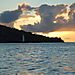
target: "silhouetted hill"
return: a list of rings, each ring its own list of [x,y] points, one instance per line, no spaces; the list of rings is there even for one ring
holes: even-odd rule
[[[31,32],[27,32],[20,30],[19,30],[12,28],[7,27],[0,25],[0,43],[23,43],[21,42],[28,43],[34,43],[47,42],[65,42],[60,38],[51,38],[40,35],[32,34]]]

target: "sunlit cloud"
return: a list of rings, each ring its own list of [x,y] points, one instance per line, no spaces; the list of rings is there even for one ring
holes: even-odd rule
[[[34,25],[36,23],[40,23],[41,18],[40,18],[39,14],[37,17],[36,15],[34,16],[28,15],[30,16],[24,16],[19,19],[15,21],[13,27],[14,25],[14,28],[21,30],[21,26],[30,24]]]

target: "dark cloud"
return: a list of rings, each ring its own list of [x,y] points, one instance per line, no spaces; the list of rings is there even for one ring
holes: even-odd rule
[[[9,23],[15,21],[17,19],[18,19],[22,12],[19,10],[15,10],[13,11],[6,11],[0,14],[0,22],[5,23]]]
[[[18,5],[18,9],[11,11],[5,11],[1,13],[0,14],[0,22],[3,23],[9,23],[14,21],[18,19],[19,17],[20,19],[20,17],[23,13],[27,14],[29,13],[24,13],[28,11],[32,11],[30,10],[35,9],[33,8],[29,5],[25,3],[24,3],[20,5]],[[26,11],[24,12],[22,11]]]
[[[69,20],[67,28],[69,28],[69,30],[71,30],[75,31],[75,3],[74,3],[70,6],[70,10],[68,15],[70,18],[70,20]]]
[[[73,4],[69,6],[67,5],[62,4],[58,5],[53,5],[51,6],[46,4],[42,5],[39,7],[37,8],[39,9],[36,9],[37,14],[40,15],[41,19],[41,22],[38,24],[32,25],[22,26],[22,29],[27,31],[36,32],[44,32],[57,31],[55,30],[62,31],[75,31],[75,3],[73,3]],[[56,15],[58,15],[59,14],[65,14],[63,17],[63,15],[56,18],[55,19]],[[52,22],[54,21],[58,21],[56,23]],[[65,19],[67,18],[65,17],[69,17],[69,19]],[[67,16],[66,15],[67,13]]]
[[[70,19],[73,19],[74,18],[73,15],[75,12],[75,3],[73,3],[70,7],[70,11],[68,15],[69,15]]]
[[[75,3],[74,3],[69,7],[74,10],[75,8]]]
[[[60,13],[62,12],[62,10],[66,9],[66,5],[60,5],[52,6],[45,4],[41,6],[37,9],[36,8],[36,12],[39,16],[40,14],[41,20],[42,21],[38,24],[33,25],[35,26],[31,25],[26,25],[28,26],[24,25],[26,26],[22,26],[22,29],[27,31],[36,32],[48,32],[53,31],[60,28],[60,23],[55,24],[55,23],[52,22],[55,20],[55,16]],[[62,24],[61,25],[62,27]]]

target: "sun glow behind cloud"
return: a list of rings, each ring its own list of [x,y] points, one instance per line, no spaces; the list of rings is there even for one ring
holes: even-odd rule
[[[38,16],[34,15],[36,16],[25,16],[21,18],[20,18],[14,22],[14,28],[21,30],[21,27],[20,26],[31,24],[34,25],[35,23],[39,23],[41,19],[39,15]]]
[[[75,31],[59,31],[61,32],[57,31],[53,31],[55,32],[43,33],[39,32],[41,33],[34,33],[37,34],[42,35],[48,37],[60,37],[66,42],[75,42],[75,36],[72,35],[75,35]]]
[[[61,32],[56,31],[54,32],[48,33],[48,36],[53,37],[60,37],[66,42],[71,42],[69,41],[74,42],[75,40],[75,36],[72,35],[75,35],[75,31],[59,31]]]
[[[59,15],[56,15],[55,19],[59,18],[57,17],[62,17],[67,20],[71,19],[70,18],[68,14],[70,11],[70,10],[67,6],[66,12],[58,14]]]

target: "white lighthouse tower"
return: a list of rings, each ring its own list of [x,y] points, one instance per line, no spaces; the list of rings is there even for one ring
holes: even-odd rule
[[[24,35],[22,35],[22,42],[26,41],[25,40]]]

